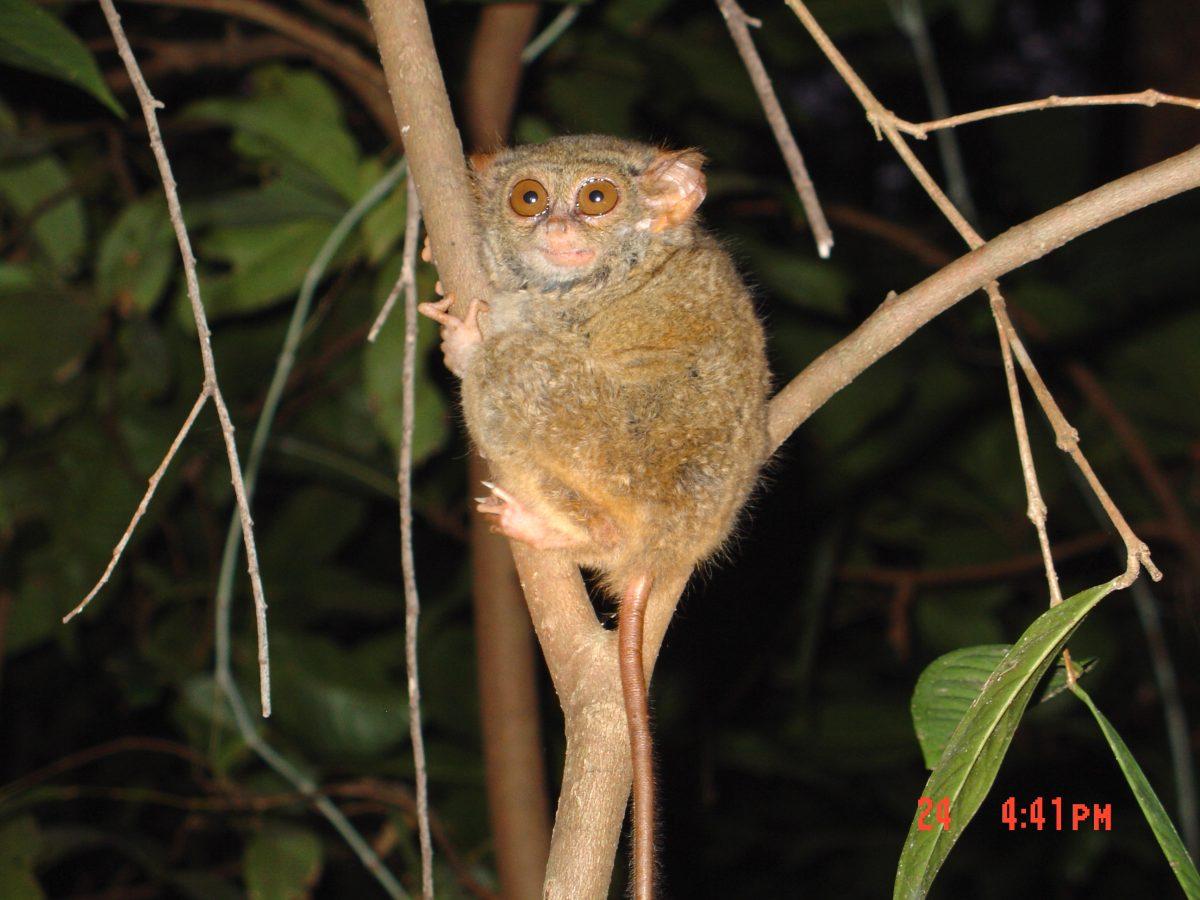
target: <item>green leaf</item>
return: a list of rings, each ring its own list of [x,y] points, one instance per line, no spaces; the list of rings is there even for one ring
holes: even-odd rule
[[[0,261],[0,293],[22,290],[33,287],[37,282],[37,277],[32,267],[26,264],[4,261]]]
[[[72,179],[65,167],[52,155],[44,155],[36,159],[0,167],[0,199],[8,201],[19,216],[33,216],[31,233],[41,251],[62,274],[69,275],[76,270],[84,252],[86,240],[86,225],[83,203],[71,186]]]
[[[244,856],[244,874],[249,898],[253,900],[302,900],[307,897],[320,875],[323,859],[323,849],[320,840],[310,831],[294,827],[271,825],[261,830],[251,838]]]
[[[0,295],[0,402],[0,408],[14,403],[36,422],[43,424],[56,420],[69,404],[70,395],[65,387],[75,382],[84,358],[91,348],[99,311],[43,290]]]
[[[125,112],[107,86],[92,55],[76,36],[47,11],[28,0],[0,0],[0,62],[67,82],[89,93],[123,119]]]
[[[324,79],[314,73],[292,70],[282,66],[270,66],[256,71],[254,78],[255,95],[248,99],[211,99],[190,105],[185,112],[185,116],[219,122],[234,128],[234,150],[251,160],[279,165],[281,158],[308,171],[335,189],[345,200],[356,200],[359,192],[358,170],[359,148],[344,123],[339,100]]]
[[[928,665],[917,680],[911,703],[913,723],[927,768],[933,769],[942,755],[949,738],[991,675],[1011,647],[1006,644],[990,644],[961,648],[941,656]],[[1066,672],[1060,658],[1054,670],[1034,694],[1034,702],[1044,702],[1067,690]],[[1094,667],[1096,659],[1074,660],[1078,676]]]
[[[781,250],[762,243],[746,243],[741,246],[748,258],[749,268],[766,288],[784,300],[806,310],[838,316],[846,314],[846,303],[851,287],[850,278],[835,267],[809,258],[794,250]]]
[[[1066,668],[1060,656],[1048,678],[1044,679],[1033,695],[1033,702],[1038,704],[1046,702],[1064,693],[1070,686],[1067,677]],[[1096,667],[1098,661],[1098,657],[1083,657],[1081,658],[1072,658],[1072,664],[1077,680]]]
[[[1010,644],[991,644],[958,649],[936,659],[922,672],[916,684],[911,703],[913,722],[927,768],[932,770],[941,756],[948,740],[986,681],[1009,650]]]
[[[1200,900],[1200,876],[1178,833],[1149,782],[1127,746],[1111,723],[1100,711],[1086,692],[1077,684],[1070,689],[1092,712],[1137,800],[1188,900]]]
[[[186,206],[186,216],[189,227],[206,226],[254,226],[283,224],[300,220],[327,220],[332,226],[345,212],[348,204],[325,184],[310,177],[300,177],[299,171],[293,168],[260,187],[221,194],[210,198],[189,197]]]
[[[41,838],[36,821],[31,816],[23,816],[4,823],[0,828],[0,896],[8,900],[40,900],[45,896],[35,875],[34,862],[41,843]]]
[[[925,897],[946,856],[983,801],[990,788],[1025,709],[1039,681],[1088,612],[1115,587],[1112,582],[1085,590],[1049,610],[1033,622],[994,670],[952,734],[939,761],[920,795],[938,801],[947,797],[953,821],[949,831],[939,826],[922,831],[915,815],[899,862],[893,894],[895,900],[914,900]]]
[[[273,666],[275,705],[274,721],[314,754],[336,761],[343,766],[355,760],[369,759],[386,752],[404,740],[408,735],[407,695],[400,682],[389,678],[386,670],[365,651],[348,650],[324,638],[282,634],[272,639],[275,649]]]
[[[230,272],[224,275],[208,275],[202,279],[202,293],[210,321],[229,315],[255,312],[295,295],[303,281],[306,271],[328,236],[331,225],[322,221],[300,221],[278,225],[216,229],[203,241],[203,252],[207,260],[220,260],[229,264]],[[190,320],[190,309],[180,310],[184,322]]]
[[[102,239],[96,261],[96,295],[101,304],[115,306],[123,316],[135,310],[144,313],[151,311],[163,292],[171,275],[178,252],[163,196],[157,193],[135,202],[120,213]]]

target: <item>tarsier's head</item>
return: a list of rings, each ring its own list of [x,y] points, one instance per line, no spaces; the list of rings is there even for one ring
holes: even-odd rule
[[[542,291],[561,291],[599,286],[623,277],[639,263],[655,243],[684,244],[694,235],[693,214],[707,192],[702,155],[696,150],[670,151],[650,145],[604,136],[584,135],[555,138],[542,144],[520,146],[471,159],[482,219],[486,260],[495,277],[510,286]]]

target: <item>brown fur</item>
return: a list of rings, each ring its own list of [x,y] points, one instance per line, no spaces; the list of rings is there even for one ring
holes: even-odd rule
[[[567,533],[588,538],[577,562],[598,569],[618,595],[635,574],[685,572],[720,548],[753,484],[767,451],[766,404],[769,381],[762,330],[745,287],[727,253],[692,218],[658,232],[637,228],[650,207],[639,192],[639,175],[666,152],[648,145],[599,136],[580,136],[500,152],[477,175],[487,265],[495,290],[484,326],[485,339],[463,378],[465,421],[482,453],[492,462],[501,485]],[[520,178],[537,177],[553,196],[569,195],[580,180],[597,174],[615,181],[623,197],[615,210],[584,230],[599,257],[574,285],[547,278],[522,258],[536,224],[508,209],[509,190]]]
[[[482,454],[490,460],[501,487],[571,543],[574,561],[600,571],[607,589],[621,599],[619,657],[634,765],[634,883],[637,900],[652,897],[654,873],[654,783],[642,649],[642,620],[653,584],[667,584],[716,552],[727,538],[767,455],[766,403],[769,385],[763,334],[748,292],[726,251],[696,223],[693,213],[705,194],[700,154],[692,150],[673,152],[607,136],[566,137],[473,160],[485,256],[493,291],[481,329],[484,337],[464,366],[463,399],[466,423]],[[620,197],[614,209],[600,217],[583,216],[574,206],[580,187],[599,177],[614,183]],[[538,216],[520,216],[510,206],[513,187],[528,178],[545,187],[551,206]],[[552,264],[541,250],[553,228],[568,245],[595,252],[588,264],[575,267]]]

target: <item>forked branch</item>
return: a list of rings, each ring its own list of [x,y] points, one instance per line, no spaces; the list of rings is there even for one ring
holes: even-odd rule
[[[577,570],[558,555],[513,546],[529,609],[566,718],[567,754],[544,895],[551,898],[586,898],[607,896],[613,858],[629,791],[629,757],[613,636],[598,625]],[[1004,274],[1109,221],[1200,185],[1199,147],[1104,186],[1010,230],[954,262],[902,295],[889,299],[855,331],[816,360],[771,401],[770,433],[777,446],[803,421],[866,368],[948,307]],[[367,0],[378,38],[385,71],[444,285],[462,304],[487,290],[479,262],[461,140],[455,126],[421,0]],[[648,610],[643,658],[652,667],[683,583],[677,583],[666,600]]]

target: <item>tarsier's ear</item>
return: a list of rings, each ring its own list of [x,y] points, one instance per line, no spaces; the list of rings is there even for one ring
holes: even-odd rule
[[[469,168],[472,174],[478,176],[485,174],[490,167],[496,156],[498,151],[480,152],[473,153],[468,156],[468,160]]]
[[[653,232],[659,232],[683,223],[690,218],[706,196],[706,178],[702,170],[705,158],[697,149],[688,149],[680,151],[663,151],[650,163],[639,179],[652,215],[646,226]]]

